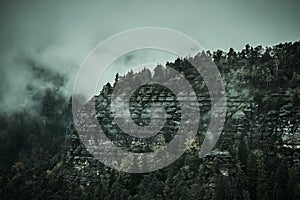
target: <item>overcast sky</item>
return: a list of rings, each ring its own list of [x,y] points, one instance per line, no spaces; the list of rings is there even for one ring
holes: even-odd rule
[[[160,1],[123,0],[117,1],[110,0],[104,1],[77,1],[73,0],[61,1],[42,1],[38,0],[10,1],[0,0],[0,24],[1,30],[0,34],[1,84],[2,95],[3,103],[11,101],[3,96],[13,96],[18,92],[22,93],[24,87],[32,78],[23,61],[27,59],[32,59],[46,68],[69,74],[70,81],[74,76],[79,66],[89,51],[100,42],[112,35],[122,31],[134,28],[152,26],[170,28],[184,33],[192,37],[206,49],[211,50],[221,49],[226,51],[231,47],[240,50],[248,43],[254,46],[258,45],[271,46],[281,42],[300,40],[300,16],[299,8],[300,2],[295,0],[228,0]]]

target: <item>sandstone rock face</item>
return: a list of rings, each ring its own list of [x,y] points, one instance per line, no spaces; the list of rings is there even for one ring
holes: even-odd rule
[[[169,90],[165,87],[155,84],[148,84],[141,87],[131,95],[131,100],[128,106],[130,113],[121,120],[127,131],[135,132],[134,128],[126,125],[129,120],[133,120],[138,126],[144,126],[152,122],[164,120],[151,113],[151,105],[155,103],[159,104],[164,108],[166,121],[163,128],[158,131],[155,135],[149,138],[139,138],[130,136],[119,127],[114,120],[115,115],[112,111],[111,105],[113,88],[104,88],[98,96],[94,96],[78,113],[80,127],[82,132],[88,131],[89,133],[79,139],[88,143],[94,147],[87,152],[84,152],[90,156],[84,157],[81,153],[84,149],[81,145],[72,147],[71,154],[75,156],[74,163],[79,171],[86,169],[96,165],[92,158],[96,152],[107,156],[118,152],[111,152],[107,151],[108,144],[105,138],[99,137],[99,129],[104,132],[109,139],[113,141],[113,144],[128,151],[139,153],[153,151],[167,144],[174,136],[180,126],[181,108],[178,101],[184,101],[193,109],[200,113],[201,117],[199,121],[199,126],[197,138],[199,140],[203,139],[209,123],[211,115],[211,103],[209,91],[207,89],[204,82],[199,75],[186,73],[186,76],[196,92],[196,96],[183,90],[176,96]],[[253,88],[245,87],[244,82],[237,84],[234,78],[238,79],[236,70],[224,75],[224,81],[226,90],[227,104],[226,122],[222,133],[223,137],[232,139],[233,149],[240,144],[241,140],[245,141],[249,150],[264,146],[264,143],[270,140],[276,140],[274,148],[279,149],[278,156],[283,156],[292,165],[299,165],[300,135],[300,127],[298,126],[300,118],[300,106],[299,102],[300,88],[289,88],[274,90],[265,90],[262,92]],[[227,174],[232,161],[232,155],[226,150],[222,150],[216,147],[215,151],[203,159],[208,163],[212,163],[215,157],[219,159],[224,160],[222,166],[222,174]],[[130,89],[129,86],[117,98],[119,109],[126,107],[124,98]],[[126,76],[121,76],[119,81],[126,85]],[[72,136],[74,143],[80,143],[78,136]],[[181,78],[175,76],[170,78],[175,80]],[[158,76],[152,78],[157,80]],[[165,80],[166,86],[169,82]]]

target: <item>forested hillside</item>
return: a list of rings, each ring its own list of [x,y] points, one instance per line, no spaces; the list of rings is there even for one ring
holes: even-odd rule
[[[264,48],[260,46],[254,47],[247,45],[239,53],[232,49],[227,52],[219,50],[215,52],[201,52],[193,57],[179,58],[173,62],[167,62],[166,65],[182,73],[192,86],[196,93],[200,111],[202,116],[196,140],[191,141],[192,147],[179,159],[169,166],[157,171],[141,174],[133,174],[117,171],[106,166],[94,159],[81,142],[73,124],[70,99],[64,96],[59,88],[64,86],[64,78],[57,74],[52,74],[51,83],[55,86],[38,92],[30,85],[26,86],[36,106],[27,110],[0,114],[0,197],[6,199],[148,199],[267,199],[300,199],[300,42],[293,42]],[[155,136],[148,139],[138,139],[125,134],[113,124],[110,107],[112,92],[116,83],[108,83],[94,97],[98,121],[108,137],[120,147],[133,152],[149,152],[169,143],[178,129],[181,113],[177,98],[190,98],[189,94],[182,92],[180,97],[176,97],[170,90],[157,84],[150,84],[140,87],[133,95],[130,104],[131,117],[138,125],[146,125],[150,120],[148,111],[149,105],[155,101],[163,104],[168,116],[166,126]],[[227,108],[226,119],[221,137],[211,153],[200,159],[198,153],[209,123],[211,103],[208,90],[203,80],[190,63],[205,63],[209,65],[213,61],[217,66],[224,80],[227,99]],[[125,75],[116,75],[115,81],[126,85],[129,79],[136,83],[148,80],[167,82],[179,78],[164,66],[158,64],[153,73],[146,68],[138,73],[130,72]],[[48,72],[38,71],[41,73],[49,77]],[[124,162],[131,161],[127,157]]]

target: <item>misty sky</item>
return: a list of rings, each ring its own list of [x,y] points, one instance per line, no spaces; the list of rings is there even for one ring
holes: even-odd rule
[[[192,37],[206,49],[211,50],[221,49],[226,51],[231,47],[240,50],[248,43],[254,46],[258,45],[271,46],[281,42],[300,40],[300,17],[299,8],[300,2],[295,0],[253,0],[249,1],[241,0],[225,0],[163,1],[135,1],[131,0],[109,1],[73,1],[69,0],[63,1],[34,1],[30,0],[20,1],[8,1],[2,0],[0,4],[0,24],[1,28],[0,37],[1,97],[1,109],[24,103],[24,98],[16,98],[25,94],[24,87],[35,78],[26,65],[26,60],[32,60],[42,67],[68,75],[70,81],[65,89],[68,94],[72,85],[72,81],[80,64],[91,49],[106,38],[121,31],[135,28],[152,26],[170,28],[184,33]]]

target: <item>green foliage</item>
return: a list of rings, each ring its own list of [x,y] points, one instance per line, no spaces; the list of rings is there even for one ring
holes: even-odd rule
[[[300,185],[299,150],[295,144],[299,130],[300,119],[297,113],[300,109],[299,87],[300,79],[300,42],[275,45],[273,48],[259,46],[254,48],[247,44],[239,53],[232,49],[227,52],[219,50],[211,54],[224,80],[228,99],[228,111],[223,132],[214,151],[202,159],[198,158],[199,145],[190,149],[179,159],[169,166],[154,172],[142,174],[131,174],[115,171],[92,159],[81,143],[73,126],[70,105],[59,89],[50,87],[42,92],[37,93],[35,97],[38,101],[38,107],[33,114],[27,110],[11,113],[0,113],[0,197],[7,199],[102,199],[106,200],[119,199],[150,199],[251,199],[256,200],[275,199],[300,199]],[[154,69],[153,77],[150,70],[145,69],[135,74],[132,70],[124,76],[117,74],[113,85],[107,83],[97,98],[102,106],[96,107],[103,116],[98,119],[104,123],[112,122],[109,111],[111,93],[117,82],[127,85],[126,78],[139,82],[146,80],[156,80],[167,81],[176,78],[171,70],[159,65]],[[166,65],[182,73],[199,95],[208,93],[205,83],[189,62],[211,66],[210,52],[202,52],[193,57],[176,59],[173,63],[169,61]],[[173,95],[166,88],[154,86],[139,88],[151,94],[151,101],[133,105],[133,111],[156,100],[161,96],[165,97]],[[206,129],[205,125],[209,118],[210,103],[206,106],[202,105],[203,116],[208,117],[202,121],[197,138],[202,141]],[[162,139],[153,139],[151,142],[163,145],[172,139],[176,131],[170,128],[161,132]],[[132,142],[118,132],[108,136],[113,140],[122,140],[120,144],[129,148]],[[50,76],[54,79],[53,85],[59,87],[65,80],[56,74]],[[140,146],[143,151],[151,151],[151,143],[146,141],[146,146]],[[180,117],[171,112],[174,122]],[[43,71],[35,71],[46,79]],[[124,162],[129,162],[131,158],[124,158]],[[171,108],[169,104],[164,108]]]

